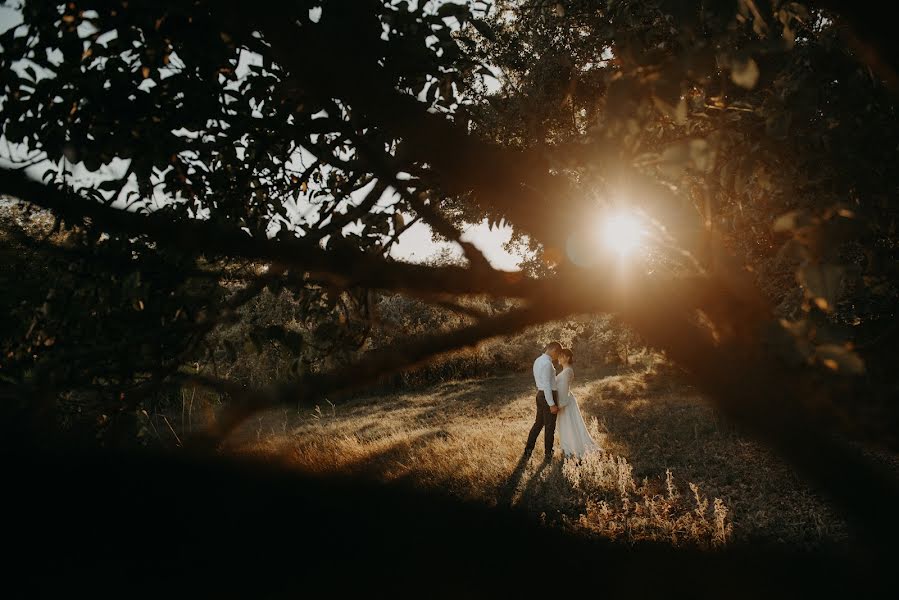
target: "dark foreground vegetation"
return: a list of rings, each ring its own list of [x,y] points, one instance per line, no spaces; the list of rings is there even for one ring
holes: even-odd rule
[[[429,597],[488,597],[559,592],[562,571],[574,576],[571,591],[636,596],[722,597],[746,598],[863,595],[888,587],[886,558],[819,549],[815,552],[795,552],[781,546],[737,545],[712,553],[647,543],[630,546],[572,536],[505,508],[488,508],[441,494],[401,485],[386,486],[349,477],[304,475],[267,461],[136,451],[113,454],[61,439],[38,445],[33,437],[4,432],[2,450],[6,509],[11,516],[4,528],[6,587],[16,597],[80,596],[109,597],[212,596],[277,597],[311,593],[421,596],[425,588]]]

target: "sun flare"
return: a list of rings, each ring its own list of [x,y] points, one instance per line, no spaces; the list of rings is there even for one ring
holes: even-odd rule
[[[645,231],[639,219],[629,214],[618,214],[605,219],[602,228],[602,241],[608,248],[622,257],[629,256],[642,245]]]

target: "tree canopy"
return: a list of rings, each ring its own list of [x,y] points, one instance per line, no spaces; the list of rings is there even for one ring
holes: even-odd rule
[[[22,23],[0,35],[4,155],[0,192],[55,215],[50,278],[4,273],[10,325],[3,333],[3,381],[22,410],[51,405],[64,393],[90,389],[112,405],[133,405],[167,381],[210,386],[231,395],[213,442],[255,410],[365,384],[447,352],[541,322],[592,312],[614,312],[686,370],[722,411],[784,454],[847,509],[862,509],[850,486],[857,477],[884,492],[858,518],[875,524],[899,495],[846,444],[833,440],[833,431],[896,446],[895,359],[897,151],[895,52],[873,17],[843,3],[729,2],[396,2],[372,0],[287,2],[90,0],[76,3],[23,2]],[[316,328],[316,339],[358,344],[377,317],[368,290],[397,292],[464,311],[457,298],[473,294],[514,300],[509,309],[490,315],[473,314],[456,330],[403,341],[332,370],[313,370],[265,390],[185,370],[215,326],[240,318],[239,307],[267,288],[291,290]],[[653,252],[627,272],[593,245],[597,213],[624,205],[653,223]],[[465,265],[413,265],[390,258],[390,246],[418,219],[464,251]],[[521,273],[498,272],[461,234],[466,223],[509,222],[527,259]],[[19,266],[35,239],[20,236],[6,263]],[[276,326],[257,335],[284,336]]]

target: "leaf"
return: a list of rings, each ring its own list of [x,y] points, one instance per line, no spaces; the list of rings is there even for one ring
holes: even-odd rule
[[[687,166],[690,159],[690,153],[686,144],[679,143],[668,147],[662,152],[659,161],[659,169],[666,175],[670,177],[677,177],[681,175],[683,171]]]
[[[794,238],[789,238],[777,252],[775,256],[778,262],[795,264],[808,258],[808,249]]]
[[[854,352],[846,346],[834,344],[824,344],[816,348],[815,357],[820,362],[826,367],[834,371],[846,374],[857,375],[865,373],[865,365],[863,360]]]
[[[681,98],[677,100],[675,104],[671,104],[658,96],[654,95],[652,98],[654,104],[658,110],[672,119],[676,123],[680,125],[685,124],[687,117],[687,104],[685,99]]]
[[[704,172],[708,172],[713,169],[715,160],[716,153],[714,145],[703,139],[691,139],[688,144],[691,163],[699,171]]]
[[[429,86],[425,96],[426,101],[430,104],[436,100],[439,89],[439,85],[436,83],[434,83]]]
[[[101,182],[97,187],[101,190],[106,191],[118,191],[122,184],[121,180],[114,179]]]
[[[789,25],[784,25],[782,33],[782,36],[785,42],[787,49],[791,49],[794,47],[796,35],[793,29],[788,26]]]
[[[805,338],[809,335],[810,325],[806,319],[795,321],[791,321],[787,319],[779,319],[779,323],[783,329],[789,332],[793,336],[799,338]]]
[[[839,293],[844,273],[844,268],[835,265],[817,264],[808,264],[799,269],[797,276],[799,283],[803,286],[806,297],[811,300],[822,310],[828,312],[832,311]]]
[[[687,119],[688,110],[687,109],[687,103],[685,98],[681,98],[677,104],[674,110],[673,118],[676,123],[681,125],[685,123]]]
[[[804,213],[799,210],[794,210],[786,213],[777,218],[773,225],[773,231],[777,233],[788,232],[793,232],[800,228],[800,223],[807,225],[807,219],[804,219]]]
[[[464,19],[469,14],[469,10],[467,6],[450,2],[441,5],[437,12],[438,18],[456,17]]]
[[[678,142],[667,147],[661,154],[658,160],[659,169],[668,177],[679,177],[686,168],[691,168],[701,172],[708,172],[713,169],[717,152],[716,153],[715,145],[702,138],[695,138],[690,140]]]
[[[477,32],[481,35],[486,39],[490,41],[495,41],[495,35],[491,28],[487,24],[482,21],[473,19],[470,22]]]
[[[757,63],[751,57],[745,60],[736,59],[731,62],[731,80],[737,85],[746,89],[750,89],[754,88],[758,81],[760,73]]]
[[[813,359],[813,349],[807,338],[808,327],[806,321],[789,321],[781,319],[778,327],[774,326],[765,328],[765,339],[768,350],[790,365],[799,366],[808,364]]]

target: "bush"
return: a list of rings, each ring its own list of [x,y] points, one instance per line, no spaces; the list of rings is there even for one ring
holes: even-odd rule
[[[241,309],[243,317],[237,324],[222,326],[211,335],[209,349],[200,362],[202,368],[253,383],[271,382],[282,376],[298,376],[308,372],[320,372],[348,362],[368,352],[378,352],[409,338],[448,331],[474,322],[473,314],[497,315],[514,307],[513,301],[476,297],[462,300],[469,315],[400,295],[372,295],[372,309],[366,321],[365,335],[358,336],[361,325],[350,316],[334,318],[331,328],[301,320],[301,301],[288,292],[267,290]],[[617,364],[627,361],[627,354],[642,347],[640,340],[616,319],[607,316],[582,316],[532,327],[512,336],[489,339],[474,347],[446,354],[416,369],[385,377],[380,385],[390,387],[429,384],[463,378],[480,377],[511,370],[526,370],[548,341],[556,340],[573,349],[580,364]],[[270,340],[253,332],[279,330],[280,337]]]

